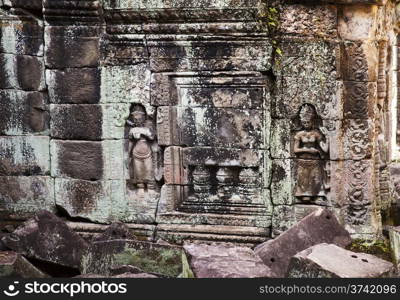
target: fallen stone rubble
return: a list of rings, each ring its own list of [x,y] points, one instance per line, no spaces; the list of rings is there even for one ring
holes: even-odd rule
[[[291,258],[288,269],[287,277],[294,278],[372,278],[391,277],[395,275],[395,270],[393,264],[370,254],[352,252],[344,249],[336,245],[323,243],[311,247],[298,253]]]
[[[322,277],[360,278],[391,277],[396,276],[396,268],[392,263],[369,254],[352,252],[343,248],[352,242],[349,234],[339,223],[333,214],[328,209],[320,209],[310,214],[275,239],[266,241],[254,248],[228,243],[185,242],[183,246],[173,245],[162,241],[155,243],[138,240],[124,223],[113,223],[103,232],[90,241],[86,241],[68,227],[64,221],[48,211],[41,211],[33,218],[24,223],[12,232],[1,233],[0,254],[0,277],[42,278],[54,276],[52,271],[47,266],[54,268],[75,270],[55,277],[102,278],[170,278],[174,277],[189,278],[250,278],[299,277],[307,278]],[[398,228],[394,228],[391,237],[392,249],[399,249]],[[397,256],[393,255],[396,262]]]
[[[318,209],[301,220],[296,224],[276,238],[268,241],[259,245],[255,249],[255,253],[260,256],[264,263],[279,277],[284,277],[286,273],[289,264],[290,258],[299,252],[317,244],[324,243],[332,243],[344,248],[351,243],[351,239],[349,233],[340,225],[335,217],[329,210],[323,209]]]
[[[244,247],[240,247],[233,245],[211,244],[213,245],[201,244],[188,244],[184,246],[185,258],[188,261],[186,265],[188,269],[185,273],[190,277],[203,278],[248,278],[263,277],[265,278],[274,277],[269,267],[265,265],[259,256],[257,256],[251,248]]]

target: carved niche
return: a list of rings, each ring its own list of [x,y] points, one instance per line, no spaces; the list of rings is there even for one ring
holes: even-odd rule
[[[160,183],[163,177],[162,157],[162,153],[157,141],[156,131],[154,127],[154,121],[150,118],[148,116],[144,107],[139,104],[134,104],[131,109],[131,112],[127,121],[129,143],[128,150],[128,166],[129,174],[128,187],[132,190],[137,190],[142,192],[159,191],[160,187]]]
[[[299,202],[304,203],[317,203],[321,200],[326,200],[330,187],[329,181],[330,179],[329,164],[326,160],[329,156],[329,144],[327,130],[321,126],[321,121],[314,106],[310,104],[304,104],[300,107],[297,118],[294,120],[298,129],[294,131],[293,141],[293,151],[296,157],[295,161],[296,169],[296,173],[294,195]]]
[[[267,157],[264,144],[265,124],[269,119],[267,86],[266,79],[259,72],[215,72],[203,74],[202,73],[158,73],[152,75],[152,101],[157,104],[157,131],[159,144],[165,147],[164,163],[165,173],[165,184],[161,193],[159,214],[157,219],[160,224],[168,224],[175,223],[196,225],[200,224],[228,226],[243,226],[249,232],[258,232],[263,236],[265,229],[270,226],[271,205],[266,178],[267,167],[263,166]],[[231,234],[230,229],[222,226],[221,234]]]

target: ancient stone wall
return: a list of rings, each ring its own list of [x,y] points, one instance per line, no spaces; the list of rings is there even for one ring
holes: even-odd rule
[[[3,0],[1,14],[1,56],[0,187],[0,207],[3,221],[22,220],[36,210],[46,208],[69,216],[76,230],[85,233],[100,231],[103,225],[116,220],[125,221],[136,234],[148,239],[163,239],[176,242],[200,239],[254,244],[275,236],[319,206],[330,207],[353,235],[375,237],[381,230],[380,210],[390,202],[387,165],[392,131],[390,127],[390,93],[387,93],[390,50],[394,42],[394,4],[372,1],[289,1],[243,0],[199,1],[94,0],[78,1],[49,0],[31,1]]]

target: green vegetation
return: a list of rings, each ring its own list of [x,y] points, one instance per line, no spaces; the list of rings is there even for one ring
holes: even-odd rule
[[[369,254],[374,255],[384,260],[392,262],[392,258],[390,244],[388,240],[387,239],[383,239],[374,241],[361,239],[355,239],[346,249],[356,252],[360,252]]]
[[[259,19],[259,23],[262,28],[268,31],[269,36],[271,37],[273,50],[273,54],[275,58],[275,63],[279,65],[280,58],[283,54],[282,50],[279,46],[278,40],[276,38],[277,32],[279,25],[279,17],[280,13],[278,8],[274,6],[271,0],[263,0],[259,8],[259,13],[258,15]]]
[[[165,275],[171,277],[177,277],[182,271],[181,251],[169,249],[145,250],[137,250],[128,248],[122,253],[115,255],[115,259],[114,264],[117,265],[125,265],[123,264],[133,265],[141,269],[146,272],[150,272]]]

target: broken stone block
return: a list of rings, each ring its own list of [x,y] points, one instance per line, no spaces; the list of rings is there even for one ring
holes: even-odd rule
[[[102,241],[106,241],[110,240],[123,239],[135,240],[136,238],[134,234],[131,231],[128,226],[121,222],[115,222],[108,226],[107,228],[102,234],[97,237],[93,240],[97,242]]]
[[[207,278],[254,278],[258,277],[267,278],[274,277],[271,271],[253,251],[251,248],[241,247],[235,245],[219,244],[215,243],[210,245],[204,244],[185,244],[183,248],[184,249],[183,264],[185,267],[184,273],[186,277]]]
[[[400,226],[398,227],[394,227],[390,228],[389,233],[391,250],[392,252],[393,260],[395,264],[399,271],[400,271]]]
[[[83,26],[45,26],[45,54],[46,66],[52,69],[58,69],[82,67],[97,67],[99,62],[99,39],[100,31],[99,27]]]
[[[46,176],[0,176],[0,211],[6,212],[9,217],[14,217],[18,219],[29,218],[33,216],[37,212],[44,209],[51,211],[55,210],[54,189],[54,179]]]
[[[263,261],[277,277],[284,277],[287,271],[290,258],[297,253],[314,245],[322,243],[332,243],[343,247],[349,244],[351,240],[349,233],[339,224],[333,213],[326,209],[320,208],[307,216],[295,225],[274,239],[258,245],[255,249],[255,253],[260,256]]]
[[[100,71],[96,68],[71,68],[73,69],[57,70],[46,70],[46,79],[49,90],[50,103],[61,104],[97,104],[100,99]]]
[[[125,195],[125,181],[119,180],[87,181],[87,180],[55,178],[55,201],[58,206],[64,209],[67,214],[72,217],[79,217],[100,223],[110,223],[115,220],[128,221],[124,218],[127,214],[127,205]]]
[[[170,277],[177,277],[182,271],[182,262],[181,264],[182,249],[177,246],[170,246],[162,245],[146,242],[130,240],[111,240],[109,241],[95,241],[85,253],[82,260],[82,264],[80,269],[82,274],[91,273],[101,274],[106,276],[110,275],[110,269],[115,266],[122,265],[133,265],[139,268],[145,272],[155,273]]]
[[[3,149],[0,153],[0,176],[17,176],[22,175],[26,176],[39,175],[48,175],[50,166],[49,143],[49,137],[41,136],[22,136],[8,137],[2,136],[0,139],[0,149]]]
[[[37,268],[33,265],[25,258],[21,255],[15,252],[9,251],[0,251],[0,278],[8,277],[27,278],[48,278],[49,276]]]
[[[303,204],[297,204],[295,205],[276,205],[273,207],[272,226],[272,237],[276,237],[283,233],[297,223],[302,219],[307,216],[311,213],[321,208],[322,207],[317,205]]]
[[[0,97],[2,100],[0,103],[0,111],[2,118],[0,121],[0,135],[14,135],[37,134],[47,135],[49,126],[49,115],[47,102],[47,98],[44,93],[34,92],[29,92],[9,89],[0,91]]]
[[[19,227],[11,234],[2,240],[7,247],[28,257],[51,263],[73,268],[78,268],[83,254],[89,245],[77,234],[68,227],[66,223],[53,214],[47,211],[41,211],[33,218],[28,220]]]
[[[287,277],[292,278],[372,278],[391,277],[394,273],[394,268],[393,264],[370,254],[352,252],[333,244],[322,243],[303,250],[291,258],[288,268]]]

